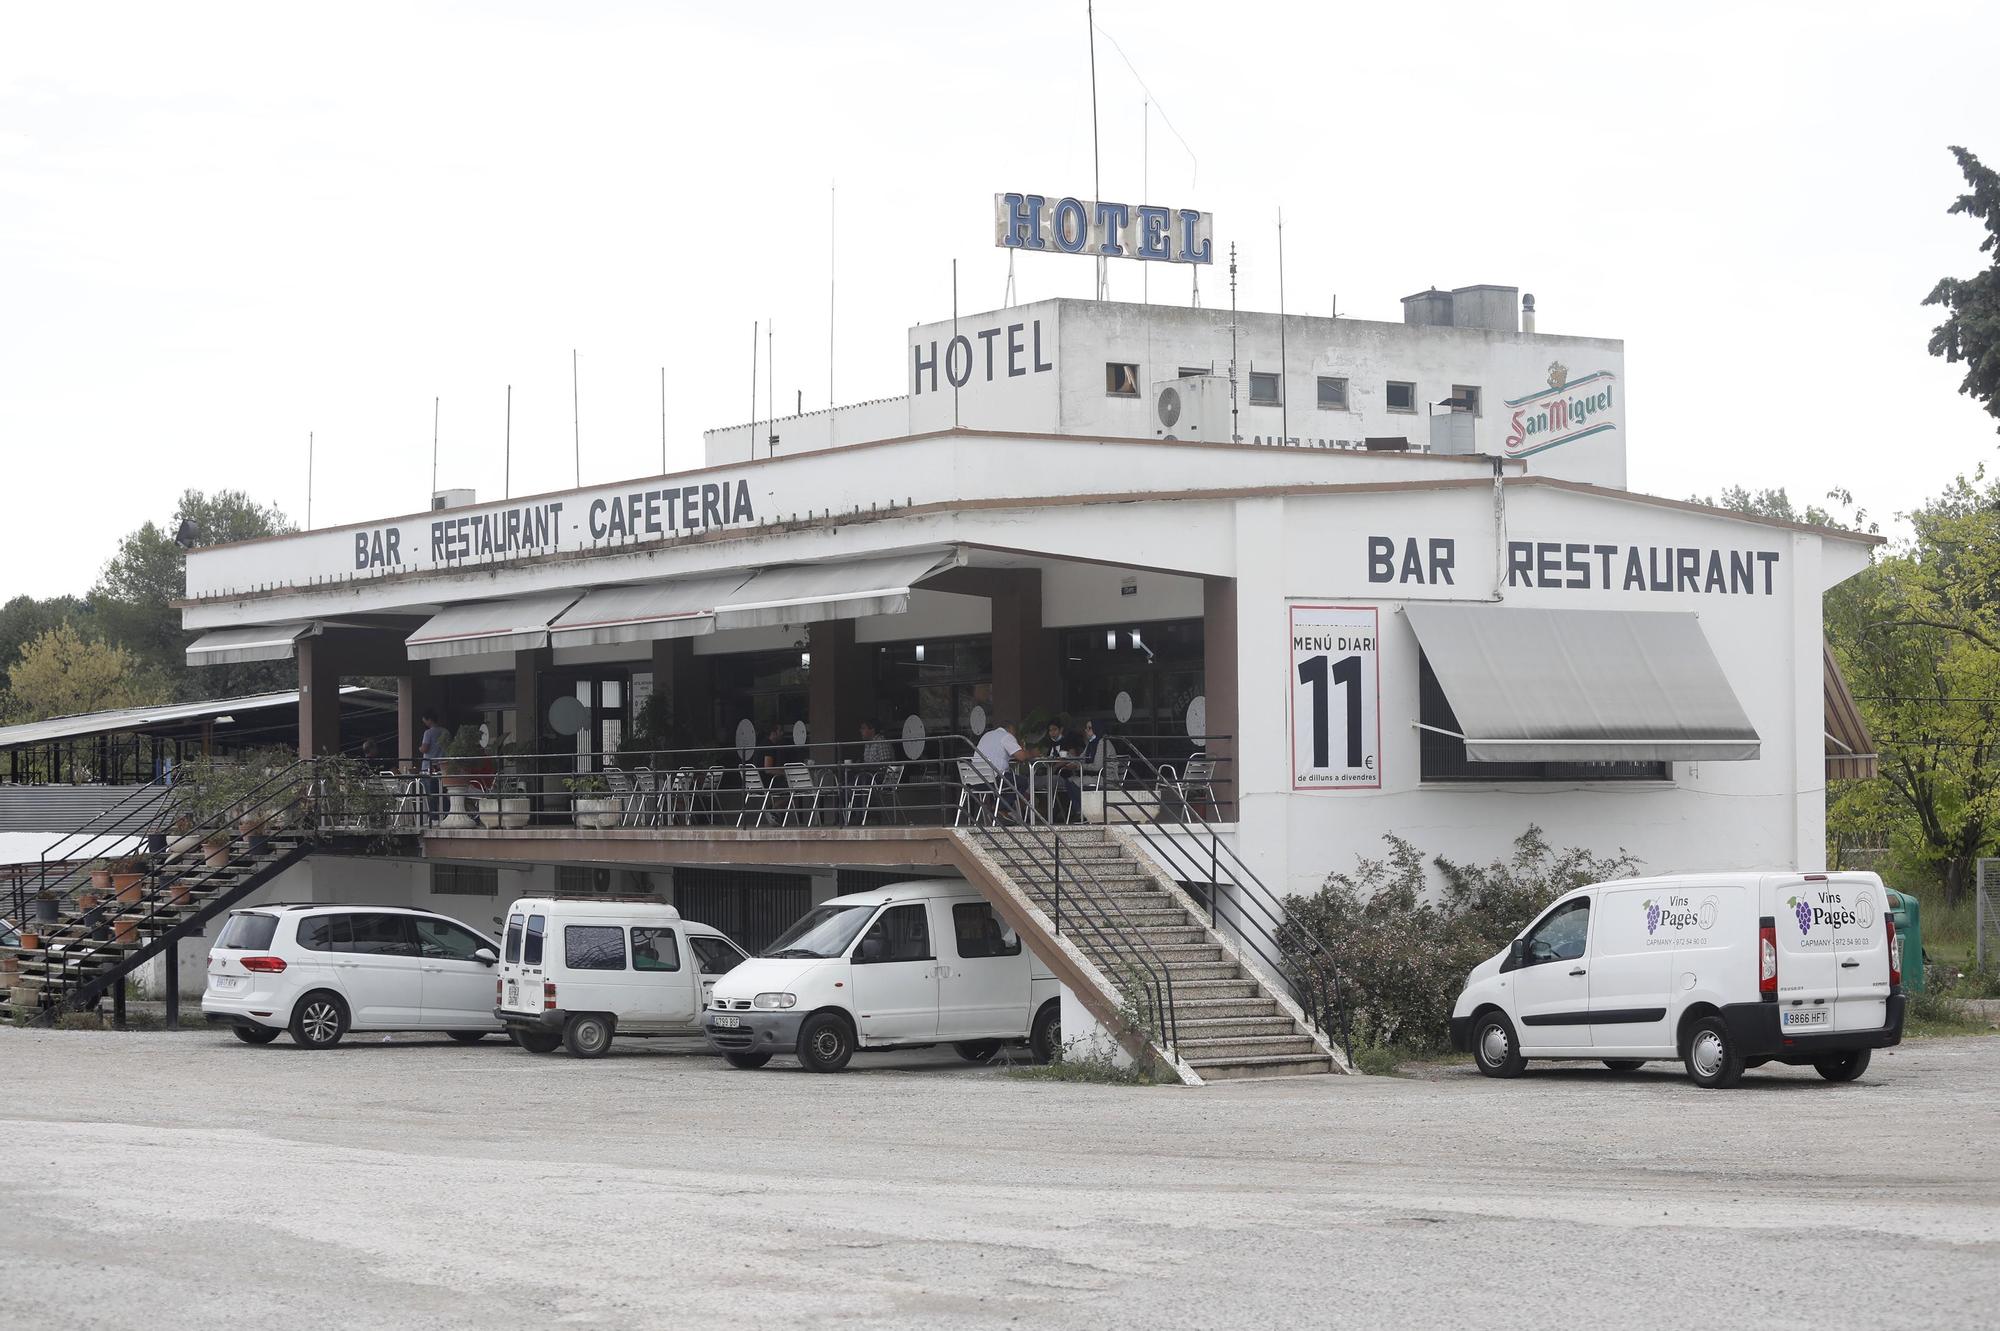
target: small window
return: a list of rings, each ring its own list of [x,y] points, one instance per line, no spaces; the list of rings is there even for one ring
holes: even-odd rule
[[[640,971],[679,971],[681,966],[677,937],[671,928],[635,928],[631,930],[633,969]]]
[[[1106,393],[1110,396],[1135,398],[1139,396],[1138,365],[1131,363],[1106,363]]]
[[[925,905],[921,903],[892,907],[884,911],[862,938],[852,959],[858,962],[873,963],[929,961],[934,959],[930,946]]]
[[[354,952],[372,955],[414,957],[418,955],[417,943],[410,917],[390,914],[358,913],[351,916]]]
[[[217,947],[234,950],[263,950],[270,948],[279,919],[274,915],[259,913],[240,913],[231,916],[218,940]]]
[[[1015,931],[1000,920],[988,902],[958,903],[953,906],[953,919],[958,955],[962,958],[1010,957],[1020,955],[1022,948],[1021,941]]]
[[[1280,379],[1277,373],[1252,372],[1249,377],[1249,400],[1252,405],[1281,405]]]
[[[625,970],[626,966],[624,930],[616,926],[595,926],[569,925],[564,927],[564,959],[566,967],[572,970]]]
[[[1554,961],[1571,961],[1581,959],[1585,953],[1589,922],[1589,898],[1583,897],[1560,906],[1528,935],[1526,965],[1543,964]]]
[[[1346,378],[1321,376],[1317,380],[1317,404],[1320,409],[1344,411],[1348,409],[1348,382]]]
[[[689,945],[696,958],[701,971],[704,975],[718,975],[727,973],[744,959],[744,955],[723,940],[709,936],[689,935]]]
[[[521,949],[524,918],[521,914],[516,913],[509,916],[505,941],[505,961],[510,965],[519,963],[521,958]]]
[[[1385,397],[1387,409],[1393,412],[1416,412],[1416,386],[1413,382],[1389,381],[1386,385]]]
[[[1180,366],[1177,372],[1177,378],[1184,379],[1205,376],[1213,373],[1212,369],[1205,367],[1196,367]]]
[[[353,948],[351,917],[345,914],[331,914],[302,920],[298,928],[297,939],[299,946],[307,950],[331,952],[352,952]]]
[[[418,917],[414,923],[422,956],[426,958],[473,961],[475,951],[491,948],[490,942],[454,922],[440,918]]]
[[[545,928],[546,921],[544,916],[538,914],[529,916],[527,922],[525,940],[522,962],[523,966],[539,966],[543,964]]]
[[[496,897],[498,890],[498,868],[493,866],[434,864],[431,868],[431,890],[433,894],[491,897]]]
[[[1453,385],[1450,400],[1452,411],[1476,416],[1480,414],[1480,390],[1479,386]]]

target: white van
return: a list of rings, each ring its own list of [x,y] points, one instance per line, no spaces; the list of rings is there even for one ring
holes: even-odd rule
[[[1060,1045],[1059,984],[983,897],[963,880],[915,880],[831,899],[814,908],[759,955],[716,983],[702,1025],[713,1047],[737,1068],[760,1068],[778,1053],[794,1053],[806,1068],[830,1073],[845,1067],[855,1050],[918,1047],[948,1042],[967,1061],[986,1061],[1006,1043],[1026,1040],[1037,1061],[1048,1062]]]
[[[1873,873],[1816,874],[1748,872],[1665,876],[1592,885],[1568,894],[1547,909],[1503,951],[1473,969],[1450,1017],[1451,1041],[1488,1076],[1515,1077],[1530,1058],[1599,1060],[1622,1072],[1652,1060],[1681,1059],[1697,1085],[1716,1088],[1733,1084],[1746,1068],[1770,1062],[1812,1066],[1829,1081],[1852,1081],[1868,1067],[1871,1049],[1898,1044],[1903,1026],[1900,959],[1883,884]]]
[[[533,1053],[550,1053],[560,1044],[579,1057],[602,1057],[618,1034],[640,1037],[696,1034],[710,985],[746,959],[746,953],[718,929],[681,918],[675,909],[654,897],[539,897],[516,900],[509,909],[497,980],[495,1013],[516,1043]]]

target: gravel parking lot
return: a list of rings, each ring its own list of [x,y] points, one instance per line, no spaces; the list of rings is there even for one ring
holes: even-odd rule
[[[862,1056],[845,1076],[734,1071],[688,1046],[626,1044],[598,1063],[528,1055],[496,1039],[469,1048],[415,1037],[359,1039],[327,1053],[242,1046],[222,1035],[0,1031],[7,1164],[0,1185],[0,1293],[14,1326],[319,1326],[370,1327],[859,1325],[1113,1327],[1336,1325],[1915,1327],[1990,1325],[2000,1277],[2000,1037],[1920,1042],[1880,1054],[1861,1083],[1831,1087],[1809,1071],[1763,1068],[1733,1092],[1700,1092],[1666,1069],[1625,1076],[1580,1066],[1496,1084],[1454,1064],[1411,1079],[1310,1079],[1178,1089],[1025,1082],[936,1053]]]

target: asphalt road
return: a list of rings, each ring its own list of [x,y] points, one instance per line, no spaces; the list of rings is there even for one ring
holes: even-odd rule
[[[241,1046],[225,1035],[0,1031],[0,1323],[23,1327],[790,1327],[1427,1327],[1991,1327],[2000,1280],[2000,1037],[1913,1043],[1884,1055],[1851,1087],[1767,1067],[1730,1092],[1699,1092],[1673,1071],[1542,1070],[1503,1084],[1453,1065],[1414,1079],[1322,1078],[1181,1089],[1029,1083],[932,1053],[864,1056],[844,1076],[813,1076],[783,1064],[741,1073],[693,1050],[629,1044],[597,1063],[528,1055],[494,1039],[471,1048],[413,1038],[357,1040],[327,1053]]]

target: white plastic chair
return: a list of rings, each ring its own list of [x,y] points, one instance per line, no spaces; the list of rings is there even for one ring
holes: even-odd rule
[[[770,817],[770,806],[775,790],[765,779],[760,769],[746,764],[741,768],[744,794],[743,804],[738,816],[737,827],[742,827],[754,807],[757,815],[752,827],[762,827]]]
[[[788,796],[783,818],[783,825],[790,825],[795,813],[800,814],[801,825],[816,826],[818,821],[821,792],[809,765],[802,762],[787,762],[783,768]]]

